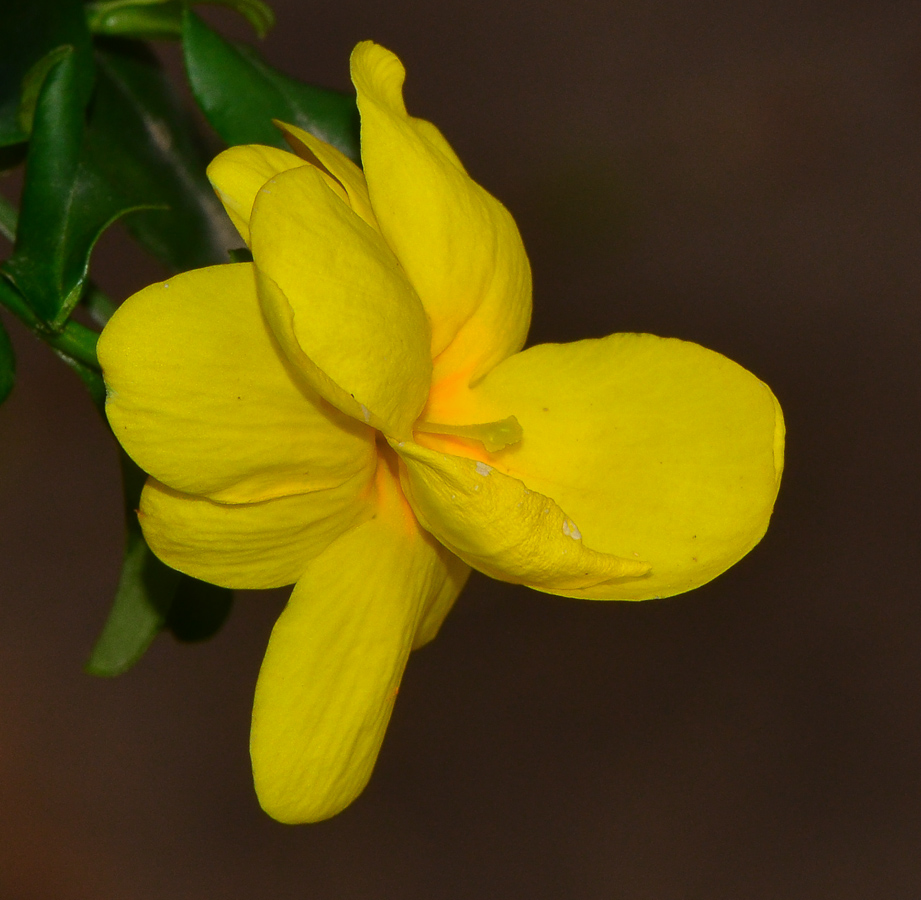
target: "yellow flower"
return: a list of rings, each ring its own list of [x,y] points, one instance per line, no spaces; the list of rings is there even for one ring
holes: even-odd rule
[[[255,261],[188,272],[135,294],[115,315],[99,342],[112,428],[128,452],[151,476],[141,498],[139,516],[149,545],[169,566],[234,589],[296,585],[273,631],[256,689],[251,744],[255,783],[263,808],[282,822],[314,821],[336,814],[356,797],[370,777],[409,652],[433,638],[473,567],[495,578],[574,598],[635,600],[684,592],[717,576],[752,548],[766,530],[781,474],[784,429],[779,407],[768,387],[733,362],[694,344],[637,333],[522,350],[532,309],[530,269],[516,226],[506,209],[474,182],[435,126],[407,115],[402,99],[403,67],[395,55],[368,41],[354,49],[351,66],[362,122],[362,171],[333,148],[293,126],[281,125],[295,153],[259,146],[234,147],[216,158],[208,174]]]

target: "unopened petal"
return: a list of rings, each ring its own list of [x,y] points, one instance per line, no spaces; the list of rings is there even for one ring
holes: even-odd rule
[[[576,591],[643,577],[650,567],[639,561],[597,552],[583,542],[579,525],[550,498],[526,487],[523,483],[482,462],[426,449],[418,444],[407,442],[394,445],[403,463],[401,474],[405,494],[422,525],[468,564],[494,578],[552,592]]]
[[[260,145],[242,145],[229,148],[217,156],[208,167],[207,174],[210,181],[229,216],[246,244],[250,243],[249,221],[254,200],[258,191],[268,180],[282,172],[305,165],[304,160],[294,154],[278,148]]]
[[[353,51],[351,65],[361,118],[362,161],[372,204],[382,233],[394,250],[421,299],[432,324],[432,354],[435,359],[435,381],[455,377],[473,380],[523,345],[531,316],[531,272],[517,227],[507,209],[468,176],[438,129],[407,114],[402,98],[403,66],[393,54],[372,42],[362,42]]]
[[[174,489],[227,502],[250,502],[335,486],[364,470],[374,471],[374,433],[330,406],[305,383],[281,352],[266,325],[259,306],[251,264],[235,264],[190,271],[148,287],[128,299],[115,314],[99,339],[98,352],[107,386],[106,412],[116,437],[142,469]]]
[[[372,772],[420,619],[431,600],[457,594],[456,574],[446,564],[446,550],[418,528],[393,476],[385,472],[381,475],[375,516],[344,534],[306,568],[273,631],[257,684],[253,715],[251,749],[256,790],[263,808],[273,817],[287,823],[316,822],[338,813],[361,793]]]
[[[342,186],[350,206],[364,221],[376,229],[377,225],[370,203],[366,181],[362,170],[340,151],[301,128],[278,121],[275,126],[281,129],[294,152],[306,161],[326,171]]]
[[[261,589],[278,587],[294,583],[317,555],[351,526],[372,514],[367,491],[374,472],[360,474],[340,485],[323,490],[272,499],[257,503],[229,504],[171,490],[154,479],[149,479],[143,490],[138,515],[145,538],[156,555],[173,568],[205,581],[235,589]]]
[[[329,379],[318,378],[311,365],[302,370],[317,391],[341,410],[393,436],[407,435],[425,403],[431,376],[428,323],[421,305],[398,262],[381,237],[330,189],[317,169],[307,166],[278,175],[262,188],[255,203],[251,225],[253,254],[259,277],[257,282],[266,317],[293,364],[300,365],[300,351]]]
[[[535,489],[552,497],[576,520],[587,544],[599,550],[650,562],[648,577],[602,589],[571,592],[576,596],[604,599],[643,599],[681,593],[711,580],[746,554],[760,539],[768,525],[782,472],[784,427],[781,410],[769,388],[745,369],[723,356],[692,343],[640,334],[617,334],[604,339],[533,347],[497,367],[466,397],[457,395],[453,409],[463,417],[496,418],[513,413],[522,425],[523,440],[493,455],[491,463]]]

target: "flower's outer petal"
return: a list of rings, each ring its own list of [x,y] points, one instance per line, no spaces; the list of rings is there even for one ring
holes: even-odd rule
[[[378,226],[371,206],[365,177],[360,168],[340,151],[301,128],[278,121],[276,125],[282,132],[296,154],[306,161],[327,171],[344,189],[349,205],[364,221],[377,230]]]
[[[382,234],[394,250],[421,299],[432,324],[432,355],[435,360],[435,381],[453,377],[471,381],[523,346],[531,316],[531,272],[516,224],[507,210],[468,176],[437,128],[407,115],[402,96],[404,67],[393,54],[372,42],[363,42],[353,50],[351,66],[361,117],[362,160],[371,200]]]
[[[433,451],[412,442],[393,443],[402,461],[401,478],[405,494],[422,525],[466,563],[494,578],[556,593],[581,590],[643,577],[650,567],[641,561],[596,552],[583,544],[579,527],[551,498],[527,488],[521,481],[500,472],[480,461]]]
[[[464,586],[470,574],[470,567],[440,543],[436,547],[442,558],[446,574],[441,587],[430,595],[424,608],[416,631],[412,649],[417,649],[434,639]]]
[[[320,172],[310,165],[277,175],[260,190],[251,219],[252,247],[258,274],[257,284],[266,318],[293,364],[301,366],[300,350],[314,364],[302,370],[315,389],[338,408],[392,436],[407,436],[426,401],[430,383],[429,328],[422,305],[383,238],[330,189]],[[317,378],[314,366],[328,378]]]
[[[256,688],[250,750],[257,793],[265,811],[286,824],[317,821],[337,813],[355,799],[370,778],[422,612],[433,599],[459,590],[455,572],[446,563],[446,551],[419,528],[399,491],[398,480],[382,465],[376,515],[343,535],[305,569],[272,633]]]
[[[724,356],[692,343],[642,334],[617,334],[603,339],[533,347],[498,366],[465,400],[458,395],[454,408],[458,414],[489,419],[514,413],[523,428],[523,440],[494,455],[493,464],[554,499],[577,521],[587,543],[596,549],[649,561],[652,570],[645,579],[604,589],[572,592],[574,596],[602,599],[643,599],[678,594],[711,580],[746,554],[764,534],[773,508],[783,465],[784,426],[781,409],[767,385]]]
[[[199,496],[174,491],[153,479],[148,479],[141,496],[139,519],[146,540],[156,555],[173,568],[204,581],[235,589],[260,589],[284,586],[296,582],[311,560],[350,527],[373,513],[369,498],[369,479],[362,473],[341,485],[323,490],[276,498],[258,503],[238,504],[218,503]]]
[[[235,264],[190,271],[148,287],[128,299],[113,316],[98,342],[98,352],[107,386],[106,412],[115,435],[141,468],[174,489],[226,502],[249,502],[336,486],[362,471],[370,479],[375,467],[374,432],[331,407],[306,385],[281,352],[267,328],[258,303],[252,264]]]
[[[219,154],[208,166],[207,175],[214,189],[237,230],[246,244],[250,244],[249,221],[254,200],[259,190],[268,180],[282,172],[305,165],[304,160],[294,154],[278,148],[260,145],[243,145],[231,147]]]

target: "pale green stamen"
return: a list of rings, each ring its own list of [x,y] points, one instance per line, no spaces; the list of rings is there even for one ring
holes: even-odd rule
[[[424,422],[416,423],[414,430],[422,433],[453,436],[475,440],[483,444],[488,452],[495,452],[520,441],[523,434],[521,426],[515,416],[510,416],[500,421],[470,425],[453,425]]]

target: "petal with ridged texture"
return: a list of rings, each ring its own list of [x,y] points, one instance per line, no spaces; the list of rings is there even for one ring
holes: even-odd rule
[[[266,317],[284,350],[322,396],[347,413],[393,436],[406,436],[426,401],[430,382],[429,328],[423,308],[396,258],[378,233],[332,191],[317,168],[305,166],[274,177],[259,191],[251,219],[252,248],[258,273],[257,284]],[[301,353],[313,364],[301,366]]]
[[[129,298],[115,314],[99,339],[98,352],[107,386],[106,412],[115,435],[140,467],[171,488],[227,502],[251,502],[339,485],[361,472],[374,473],[374,433],[326,403],[305,382],[281,352],[266,325],[259,306],[251,264],[233,264],[191,271],[148,287]]]
[[[599,550],[648,561],[652,569],[646,578],[607,589],[572,592],[573,596],[601,599],[643,599],[681,593],[708,582],[744,556],[765,533],[778,489],[783,462],[784,425],[780,407],[767,385],[724,356],[692,343],[642,334],[618,334],[602,339],[533,347],[497,367],[471,393],[454,397],[453,413],[472,422],[514,414],[522,426],[523,440],[493,455],[491,463],[536,490],[551,496],[576,520],[587,544]]]
[[[397,479],[381,464],[375,516],[347,532],[307,567],[273,630],[256,688],[252,725],[251,750],[256,790],[264,810],[286,824],[317,821],[338,813],[360,793],[371,775],[420,619],[433,599],[458,593],[466,573],[446,563],[446,550],[419,528],[399,491]]]
[[[597,552],[583,543],[578,524],[549,497],[527,488],[521,481],[502,473],[480,461],[434,451],[412,442],[393,444],[401,458],[401,479],[406,496],[422,525],[465,562],[492,577],[554,593],[586,589],[643,577],[649,568],[644,562]]]
[[[529,325],[531,308],[531,280],[529,264],[515,223],[506,208],[469,177],[436,127],[408,115],[401,95],[405,72],[398,58],[377,44],[363,42],[353,50],[351,66],[361,117],[362,159],[370,197],[382,233],[395,252],[419,295],[431,321],[435,382],[451,377],[471,381],[523,346]]]

